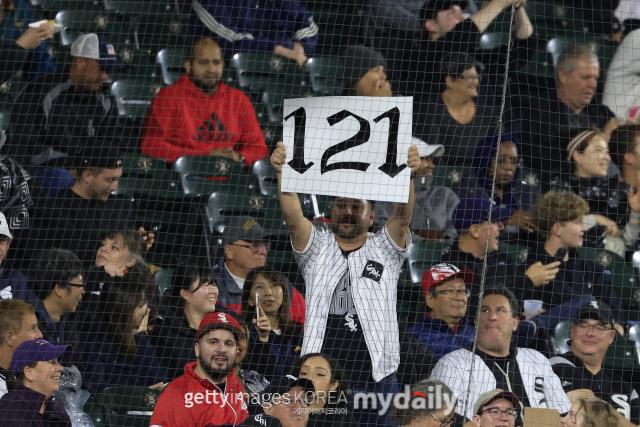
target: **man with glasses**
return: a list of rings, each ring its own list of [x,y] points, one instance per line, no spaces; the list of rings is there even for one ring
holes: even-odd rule
[[[422,344],[425,344],[434,357],[438,359],[455,350],[466,347],[472,344],[475,337],[475,330],[472,320],[465,317],[467,312],[468,299],[470,294],[468,287],[472,284],[474,275],[470,270],[461,270],[453,265],[444,263],[436,265],[424,274],[422,280],[422,286],[428,310],[420,322],[408,328],[408,331],[418,338]]]
[[[638,394],[631,383],[627,382],[618,372],[603,367],[603,361],[609,347],[615,339],[614,320],[609,306],[597,300],[581,306],[571,327],[571,351],[551,358],[550,362],[554,371],[562,381],[562,386],[572,401],[586,390],[590,390],[597,397],[609,403],[628,420],[637,425],[640,424],[640,400]]]
[[[67,315],[76,311],[83,297],[85,291],[83,265],[75,254],[63,249],[51,249],[43,251],[31,262],[27,281],[27,285],[32,292],[25,296],[25,300],[34,306],[39,328],[42,333],[43,338],[55,345],[61,345],[73,342],[74,331],[72,331],[71,322],[67,325]]]
[[[474,407],[474,411],[473,422],[476,427],[490,427],[503,426],[514,427],[516,418],[519,414],[518,410],[521,409],[520,402],[517,396],[513,392],[494,390],[483,394],[478,399]]]
[[[241,298],[245,279],[251,270],[265,265],[268,252],[272,246],[269,240],[274,236],[266,232],[254,218],[247,216],[232,217],[226,225],[222,233],[222,243],[225,254],[213,269],[213,274],[219,291],[218,300],[221,305],[239,313],[241,312]],[[289,280],[285,277],[290,297],[291,319],[304,325],[305,315],[305,300],[299,291],[293,287]]]
[[[532,349],[518,347],[512,344],[513,333],[518,329],[520,305],[511,291],[505,288],[491,288],[485,290],[481,303],[480,312],[476,320],[477,330],[477,347],[473,353],[468,349],[459,349],[442,357],[432,372],[431,378],[440,380],[449,386],[459,398],[455,413],[472,421],[477,413],[473,411],[472,404],[478,401],[483,393],[498,389],[513,392],[524,407],[557,409],[561,414],[570,411],[571,403],[564,391],[559,378],[553,371],[548,359],[542,354]]]

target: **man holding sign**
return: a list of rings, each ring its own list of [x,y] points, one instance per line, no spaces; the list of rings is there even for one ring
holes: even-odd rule
[[[282,170],[287,161],[285,143],[280,142],[270,158],[278,177],[280,203],[285,221],[288,225],[297,262],[305,278],[307,307],[302,354],[322,352],[340,361],[348,375],[355,398],[354,415],[361,425],[391,425],[388,417],[384,416],[380,402],[369,403],[368,409],[359,408],[358,393],[378,393],[386,398],[399,391],[395,375],[400,359],[399,335],[396,310],[397,282],[411,237],[409,229],[414,205],[413,180],[409,184],[409,195],[407,203],[395,203],[393,214],[380,232],[374,234],[367,231],[374,221],[374,212],[370,201],[336,196],[331,216],[331,233],[322,233],[305,217],[297,194],[292,192],[282,192]],[[407,165],[413,174],[421,164],[417,147],[411,146],[408,151]]]

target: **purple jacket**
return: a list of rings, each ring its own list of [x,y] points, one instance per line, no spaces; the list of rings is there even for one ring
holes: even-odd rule
[[[0,425],[3,427],[47,427],[51,426],[62,427],[72,427],[70,419],[65,410],[63,404],[59,402],[55,402],[50,399],[45,402],[45,396],[21,384],[14,390],[4,395],[0,400]],[[43,403],[45,403],[45,410],[43,415],[39,413]]]

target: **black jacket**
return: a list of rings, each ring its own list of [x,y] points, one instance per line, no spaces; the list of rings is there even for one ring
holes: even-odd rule
[[[82,90],[73,85],[68,74],[56,73],[44,75],[28,85],[16,100],[11,116],[12,128],[11,137],[6,146],[6,151],[24,166],[35,166],[32,162],[33,156],[40,155],[50,147],[58,153],[57,158],[79,154],[83,149],[98,146],[110,145],[119,146],[122,126],[118,126],[118,111],[115,98],[99,91],[91,92]],[[56,156],[47,155],[37,164],[46,164]]]
[[[24,64],[29,59],[29,51],[16,44],[14,40],[8,40],[0,39],[0,63],[4,65],[0,69],[0,83],[7,81],[16,73],[21,70]]]
[[[71,421],[62,403],[53,401],[50,399],[45,401],[45,396],[23,385],[18,385],[16,389],[4,395],[0,400],[0,424],[4,427],[72,427]],[[39,413],[43,403],[45,403],[45,410],[43,415]]]
[[[610,283],[606,280],[603,268],[590,261],[581,259],[575,249],[570,249],[568,262],[564,262],[564,252],[560,252],[554,256],[550,255],[544,248],[544,243],[538,243],[529,250],[525,263],[518,267],[518,274],[523,274],[528,267],[539,261],[544,265],[554,262],[560,261],[559,271],[554,280],[543,286],[535,288],[531,282],[525,284],[524,288],[520,287],[515,288],[514,291],[521,301],[528,300],[541,300],[545,310],[568,301],[573,297],[583,295],[591,295],[609,305],[615,318],[618,323],[623,323],[623,304]]]

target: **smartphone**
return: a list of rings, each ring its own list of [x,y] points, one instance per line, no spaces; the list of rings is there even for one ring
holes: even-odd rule
[[[258,293],[255,294],[256,304],[256,318],[260,317],[259,316],[259,311],[260,297]]]
[[[162,225],[159,224],[151,228],[152,229],[148,231],[142,235],[142,237],[143,239],[147,237],[148,235],[152,233],[156,235],[157,238],[157,235],[162,228]]]

